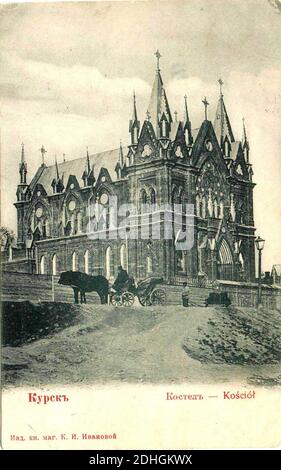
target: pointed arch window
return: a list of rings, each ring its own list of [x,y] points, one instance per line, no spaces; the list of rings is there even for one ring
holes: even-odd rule
[[[147,212],[147,210],[148,208],[146,207],[148,203],[148,197],[147,193],[145,189],[142,189],[140,195],[141,212]]]
[[[178,200],[178,191],[176,187],[175,187],[172,192],[172,204],[177,204]]]
[[[181,203],[182,201],[183,188],[181,187],[179,187],[178,192],[178,203]]]
[[[242,253],[240,251],[239,255],[239,259],[240,267],[243,272],[244,269],[244,258]]]
[[[219,206],[219,218],[222,219],[223,219],[224,213],[224,205],[223,200],[221,200]]]
[[[182,190],[181,195],[180,201],[183,206],[185,205],[186,201],[186,196],[184,190],[183,192]]]
[[[138,130],[137,126],[134,126],[133,131],[133,142],[131,143],[136,144],[138,141]]]
[[[78,269],[78,260],[77,253],[74,251],[72,255],[72,271],[77,271]]]
[[[151,188],[150,193],[150,201],[152,205],[155,205],[156,203],[156,193],[154,188]]]
[[[89,250],[86,250],[84,254],[84,270],[86,274],[89,274]]]
[[[127,254],[126,245],[124,244],[122,244],[120,248],[120,264],[123,268],[124,269],[128,269],[127,260]]]
[[[207,206],[206,202],[206,198],[204,195],[202,198],[201,212],[202,218],[206,218],[206,206]]]
[[[141,193],[141,203],[143,204],[147,204],[147,202],[148,200],[146,191],[143,189]]]
[[[105,257],[105,264],[106,278],[108,279],[112,278],[114,274],[113,271],[113,262],[112,249],[109,245],[106,250]]]
[[[42,275],[46,274],[46,260],[44,254],[42,257],[41,255],[40,262],[40,274]]]
[[[80,233],[82,232],[82,215],[80,211],[77,214],[77,232]]]
[[[230,156],[231,147],[230,144],[229,139],[228,141],[227,137],[224,143],[224,153],[226,158],[229,158]]]
[[[75,213],[73,212],[71,216],[70,222],[71,224],[71,235],[74,235],[76,232],[76,226]]]
[[[213,217],[213,202],[212,198],[211,189],[209,189],[208,204],[208,212],[210,217]]]
[[[57,256],[55,253],[52,258],[52,275],[55,275],[53,276],[57,275]]]
[[[45,227],[46,237],[50,237],[50,223],[48,219],[46,219],[45,223]]]
[[[218,204],[217,199],[214,200],[213,213],[215,218],[218,218]]]

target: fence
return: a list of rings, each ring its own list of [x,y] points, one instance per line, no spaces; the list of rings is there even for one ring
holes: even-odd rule
[[[1,295],[2,301],[22,301],[29,300],[37,302],[42,301],[51,301],[73,303],[73,292],[71,287],[58,284],[59,276],[41,275],[3,271],[2,276]],[[240,307],[257,307],[258,286],[254,283],[241,283],[229,281],[216,281],[216,287],[221,291],[227,291],[231,300],[233,305]],[[214,282],[208,281],[204,286],[200,285],[197,278],[176,277],[172,285],[165,286],[167,297],[167,304],[181,304],[181,294],[183,282],[188,282],[192,290],[191,297],[198,298],[202,305],[203,298],[208,297],[208,292],[214,288]],[[264,285],[262,287],[262,305],[267,308],[281,308],[281,289],[271,287]],[[87,302],[100,304],[100,300],[97,293],[87,293]]]
[[[227,292],[231,300],[233,305],[240,307],[257,307],[258,297],[258,285],[254,283],[247,283],[227,281],[218,281],[219,290]],[[277,308],[281,308],[281,289],[280,289],[265,285],[262,285],[262,289],[261,302],[262,306],[268,309]]]

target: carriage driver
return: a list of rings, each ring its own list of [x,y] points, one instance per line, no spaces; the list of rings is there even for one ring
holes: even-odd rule
[[[115,281],[113,285],[112,286],[113,289],[118,292],[119,291],[124,287],[126,283],[129,279],[129,276],[126,270],[120,265],[119,267],[118,265],[118,273]]]

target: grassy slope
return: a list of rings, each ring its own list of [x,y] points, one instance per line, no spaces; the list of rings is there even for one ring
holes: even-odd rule
[[[16,348],[9,347],[3,348],[3,359],[9,370],[6,371],[6,383],[20,385],[68,384],[119,381],[147,383],[155,382],[160,383],[187,382],[208,383],[233,381],[238,380],[243,382],[252,381],[257,377],[265,378],[272,377],[279,382],[281,347],[279,337],[281,325],[281,312],[258,312],[253,309],[240,310],[219,308],[193,308],[185,309],[179,306],[146,308],[140,307],[126,308],[122,307],[115,309],[109,306],[87,305],[79,307],[79,322],[55,334],[51,334],[45,338]]]

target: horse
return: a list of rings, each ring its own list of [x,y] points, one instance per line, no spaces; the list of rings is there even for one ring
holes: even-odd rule
[[[108,292],[109,288],[108,281],[105,277],[100,275],[94,276],[89,275],[78,271],[67,271],[61,273],[58,283],[62,285],[67,285],[73,287],[74,297],[74,303],[77,304],[79,303],[79,291],[80,293],[80,303],[86,303],[86,292],[97,292],[100,298],[102,304],[108,304]]]

